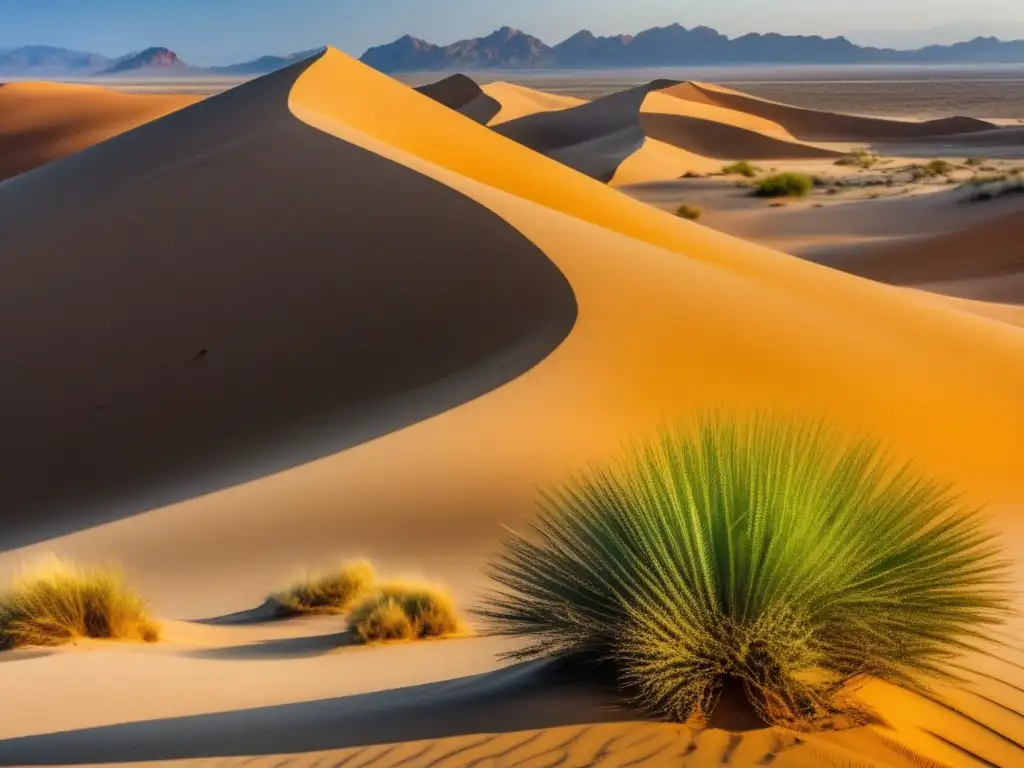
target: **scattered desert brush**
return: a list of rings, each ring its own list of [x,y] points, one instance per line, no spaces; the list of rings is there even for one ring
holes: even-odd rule
[[[393,640],[410,640],[443,637],[461,632],[464,626],[452,598],[443,588],[428,584],[394,582],[383,585],[356,607],[349,618],[350,629],[361,642],[368,643]]]
[[[702,216],[702,211],[699,207],[686,204],[682,204],[676,209],[676,214],[678,217],[693,221],[697,220]]]
[[[658,439],[640,445],[619,465],[595,470],[544,496],[531,538],[511,533],[504,553],[489,571],[499,587],[478,612],[494,633],[528,639],[516,659],[555,657],[609,664],[626,695],[651,714],[679,721],[709,716],[727,679],[742,681],[747,698],[766,721],[806,730],[858,715],[846,694],[854,683],[871,676],[925,691],[931,676],[955,676],[949,663],[960,651],[972,647],[1007,615],[1006,565],[977,512],[961,507],[948,488],[906,467],[893,465],[873,441],[849,441],[827,427],[766,415],[743,421],[717,416],[663,431]]]
[[[973,157],[971,158],[967,158],[964,162],[965,165],[969,167],[975,167],[984,165],[986,162],[986,160],[982,158]]]
[[[814,180],[810,175],[798,173],[780,173],[761,179],[755,186],[754,195],[761,197],[804,197],[811,193],[814,186]]]
[[[77,567],[66,561],[54,558],[23,575],[7,590],[0,595],[0,650],[29,646],[55,646],[87,638],[156,642],[159,638],[159,627],[150,615],[143,600],[130,589],[120,569],[112,566]]]
[[[835,165],[840,166],[852,166],[867,169],[872,167],[880,161],[878,155],[869,152],[865,150],[859,150],[840,158],[835,161]]]
[[[293,615],[307,613],[347,613],[373,589],[375,578],[374,569],[370,563],[362,560],[342,564],[331,570],[306,577],[283,592],[270,596],[280,615]]]
[[[739,175],[748,178],[754,178],[760,170],[760,168],[751,164],[747,161],[740,161],[723,167],[722,172],[728,175]]]

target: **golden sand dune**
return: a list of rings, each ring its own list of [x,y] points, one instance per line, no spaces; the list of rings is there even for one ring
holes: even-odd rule
[[[798,140],[820,142],[866,142],[884,140],[962,134],[994,128],[993,124],[973,118],[957,117],[917,122],[855,116],[796,107],[766,100],[720,86],[703,83],[690,83],[688,89],[676,91],[677,98],[687,98],[702,104],[715,106],[759,117],[777,123]]]
[[[14,82],[0,85],[0,181],[72,153],[197,102],[198,97],[175,95],[129,95],[94,86],[60,84],[41,82]]]
[[[499,101],[484,92],[476,82],[464,75],[456,74],[437,82],[416,88],[416,90],[446,106],[482,124],[487,124],[505,108]]]
[[[887,437],[895,452],[962,486],[972,501],[987,501],[1016,547],[1024,490],[1017,449],[1024,426],[1024,333],[893,288],[796,259],[666,215],[478,124],[331,49],[323,54],[0,186],[0,225],[9,257],[0,262],[0,349],[6,362],[0,410],[5,430],[0,499],[15,521],[0,532],[1,560],[3,574],[45,549],[80,558],[118,557],[163,615],[198,616],[253,607],[298,564],[330,561],[342,552],[370,554],[386,568],[420,568],[451,583],[466,604],[484,584],[477,571],[501,538],[500,523],[518,525],[531,515],[536,488],[619,452],[623,442],[707,407],[785,409]],[[1014,764],[1022,760],[1024,657],[1013,642],[972,664],[971,684],[936,702],[879,684],[863,691],[889,724],[810,737],[729,722],[705,732],[643,723],[578,689],[541,687],[531,667],[494,671],[494,640],[471,639],[367,651],[309,639],[338,631],[304,623],[302,636],[270,636],[258,625],[203,640],[173,639],[163,647],[15,655],[3,666],[5,690],[29,716],[0,723],[0,765],[265,758],[424,766],[476,764],[490,760],[568,765],[694,765],[871,766]],[[399,680],[442,687],[397,690]]]
[[[484,93],[499,102],[501,110],[489,123],[495,125],[542,112],[566,109],[584,104],[585,100],[567,96],[553,94],[502,81],[485,84],[482,88]]]
[[[618,185],[678,177],[687,172],[704,173],[720,170],[723,160],[818,159],[839,157],[841,153],[793,141],[782,126],[755,116],[691,101],[675,95],[688,85],[661,80],[608,96],[570,109],[535,114],[497,125],[495,131],[596,179]]]

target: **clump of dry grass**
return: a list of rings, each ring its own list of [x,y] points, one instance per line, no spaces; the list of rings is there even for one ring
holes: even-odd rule
[[[747,161],[740,161],[723,167],[722,172],[727,175],[739,175],[748,178],[755,178],[761,169]]]
[[[702,208],[684,203],[679,206],[676,211],[676,216],[692,221],[698,220],[702,214]]]
[[[55,646],[86,638],[130,640],[156,643],[160,634],[159,627],[148,612],[144,600],[129,588],[120,569],[112,566],[77,567],[66,561],[53,558],[20,577],[6,592],[0,594],[0,649],[6,650],[26,646]]]
[[[402,582],[393,582],[383,585],[356,607],[349,618],[350,629],[361,642],[366,643],[394,640],[410,640],[443,637],[463,631],[464,625],[451,596],[442,588],[434,585]]]
[[[373,589],[375,574],[372,565],[366,561],[360,560],[342,564],[329,571],[309,576],[293,585],[283,592],[271,596],[271,601],[275,604],[280,615],[294,615],[308,613],[325,613],[346,614]]]

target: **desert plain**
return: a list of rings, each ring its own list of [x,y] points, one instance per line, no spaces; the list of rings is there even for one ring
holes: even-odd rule
[[[964,655],[964,681],[936,684],[933,696],[870,680],[857,693],[876,716],[862,727],[805,733],[759,723],[739,706],[723,705],[707,727],[642,719],[601,687],[554,678],[544,664],[503,661],[519,641],[476,634],[414,643],[357,645],[338,616],[269,617],[263,601],[303,569],[327,567],[345,557],[369,557],[382,573],[441,581],[467,612],[489,586],[483,569],[502,543],[503,524],[519,530],[534,516],[537,490],[616,455],[627,440],[709,408],[784,410],[883,437],[893,452],[957,486],[1000,535],[1019,583],[1024,556],[1024,193],[1024,112],[1012,73],[986,78],[989,97],[961,106],[954,94],[979,91],[952,74],[910,88],[890,76],[873,85],[814,81],[715,84],[666,76],[599,84],[452,76],[400,83],[330,48],[319,57],[211,95],[172,86],[12,83],[0,86],[0,421],[1,581],[50,553],[84,563],[118,561],[163,625],[162,641],[148,645],[99,641],[0,652],[0,683],[10,703],[0,723],[0,765],[524,766],[1011,766],[1024,763],[1024,623],[1012,619],[988,649]],[[760,181],[782,172],[810,180],[800,195],[758,196]]]

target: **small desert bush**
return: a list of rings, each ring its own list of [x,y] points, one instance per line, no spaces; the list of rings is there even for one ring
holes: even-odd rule
[[[814,183],[813,178],[807,174],[793,173],[780,173],[761,179],[756,185],[754,195],[761,197],[804,197],[811,193]]]
[[[945,160],[938,159],[931,161],[924,166],[929,175],[934,176],[947,175],[955,170],[955,166],[951,163]]]
[[[969,167],[975,167],[979,166],[984,165],[986,161],[982,158],[973,157],[965,159],[965,165]]]
[[[54,646],[85,638],[131,640],[154,642],[159,639],[159,627],[149,614],[144,601],[129,588],[121,571],[113,566],[77,567],[65,561],[54,558],[19,578],[11,587],[0,595],[0,650],[28,646]]]
[[[499,586],[478,612],[494,633],[529,639],[516,658],[556,657],[609,664],[623,692],[649,713],[676,721],[709,716],[726,680],[740,681],[752,705],[768,721],[805,729],[858,713],[846,697],[852,684],[870,675],[925,691],[929,675],[954,675],[948,662],[960,651],[976,645],[1007,614],[1006,566],[976,512],[961,507],[949,489],[903,466],[894,466],[873,441],[849,441],[828,427],[764,415],[744,421],[709,416],[694,427],[672,427],[613,467],[597,469],[544,496],[531,538],[513,533],[490,573]]]
[[[678,217],[693,221],[698,220],[702,214],[702,210],[698,207],[686,204],[682,204],[676,209],[676,214]]]
[[[309,576],[293,585],[285,591],[272,596],[271,600],[281,615],[292,615],[306,613],[348,613],[373,587],[375,576],[372,565],[364,560],[341,564],[332,570]]]
[[[878,156],[864,150],[859,150],[836,160],[834,164],[838,166],[855,166],[863,169],[867,169],[872,167],[880,161]]]
[[[463,625],[453,600],[447,592],[440,587],[424,584],[394,582],[382,586],[355,608],[349,618],[350,629],[361,642],[367,643],[392,640],[409,640],[442,637],[462,631]]]
[[[753,165],[747,161],[740,161],[738,162],[724,166],[722,172],[728,175],[740,175],[749,178],[754,178],[761,169]]]

